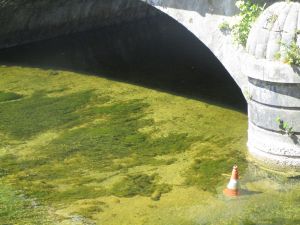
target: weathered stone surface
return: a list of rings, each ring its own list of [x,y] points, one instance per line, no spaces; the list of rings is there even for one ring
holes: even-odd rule
[[[274,60],[276,54],[280,56],[281,61],[285,61],[284,60],[286,53],[286,47],[283,45],[288,45],[295,41],[299,44],[297,32],[300,30],[299,21],[300,7],[300,3],[296,2],[277,2],[272,5],[264,11],[253,26],[250,32],[249,37],[247,44],[247,51],[258,59],[263,59]]]
[[[268,169],[272,169],[284,172],[288,172],[287,176],[292,176],[297,175],[300,171],[299,169],[300,159],[299,157],[284,156],[280,155],[276,155],[262,151],[261,149],[258,149],[252,145],[251,146],[251,142],[249,142],[248,145],[249,152],[252,157],[260,164],[268,168]]]
[[[300,135],[296,135],[288,136],[287,134],[277,133],[260,128],[249,122],[249,126],[248,133],[249,136],[248,145],[250,145],[261,151],[274,155],[281,156],[299,157],[300,159]]]
[[[238,85],[243,90],[247,90],[247,78],[241,71],[241,62],[243,62],[243,55],[245,52],[243,48],[239,48],[236,44],[233,43],[231,36],[225,34],[220,31],[219,26],[222,22],[233,19],[227,16],[238,12],[235,6],[235,0],[230,0],[222,1],[222,5],[219,0],[197,0],[189,1],[167,0],[147,0],[147,2],[166,14],[173,18],[184,26],[209,48],[225,67]]]
[[[151,10],[151,8],[141,1],[121,0],[102,1],[94,0],[73,0],[59,1],[41,0],[37,1],[25,0],[14,0],[14,1],[0,0],[0,48],[13,46],[35,41],[42,40],[59,36],[83,31],[117,23],[129,21],[140,18],[157,15],[159,13],[155,10]]]
[[[292,84],[294,83],[288,84],[268,82],[251,78],[249,78],[249,96],[252,100],[271,106],[283,107],[287,108],[291,107],[294,108],[298,107],[300,110],[300,84]]]
[[[242,66],[242,72],[249,77],[248,92],[249,90],[248,113],[249,120],[248,137],[248,146],[249,152],[255,160],[268,167],[278,170],[300,172],[300,143],[299,139],[300,129],[300,82],[299,67],[289,65],[284,63],[287,47],[285,47],[293,42],[300,43],[299,38],[298,31],[300,23],[300,3],[290,2],[278,2],[266,9],[258,19],[250,32],[249,38],[247,44],[247,50],[249,54],[244,56],[245,62]],[[283,127],[284,123],[288,127]],[[291,132],[287,131],[291,128]]]
[[[269,42],[270,31],[267,29],[262,29],[258,37],[257,36],[255,52],[255,56],[259,58],[265,58],[266,56],[267,46],[268,40]]]
[[[275,56],[280,50],[280,43],[277,41],[281,39],[281,33],[276,31],[271,31],[269,37],[267,45],[266,54],[266,58],[270,60],[275,60]]]
[[[249,135],[248,146],[249,152],[256,162],[270,169],[278,170],[279,171],[288,172],[290,176],[297,175],[300,171],[299,165],[300,163],[300,155],[299,136],[294,136],[294,140],[286,135],[276,134],[258,128],[249,124]]]
[[[249,77],[260,80],[278,83],[300,83],[300,75],[299,73],[300,69],[296,66],[292,66],[276,61],[271,61],[264,59],[257,59],[254,57],[250,55],[245,55],[244,58],[245,63],[243,63],[241,69],[242,73]]]
[[[278,123],[277,124],[276,118],[280,117],[280,119],[292,126],[294,131],[296,132],[300,132],[300,110],[296,110],[292,109],[293,110],[282,108],[277,108],[260,104],[253,101],[250,101],[248,105],[248,113],[249,121],[250,121],[257,126],[260,127],[270,130],[280,132],[281,130]]]

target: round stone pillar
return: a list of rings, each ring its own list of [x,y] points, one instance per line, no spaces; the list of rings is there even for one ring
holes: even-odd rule
[[[300,67],[295,65],[289,64],[291,60],[288,55],[292,45],[297,45],[299,49],[299,60],[300,58],[300,4],[292,2],[280,2],[274,4],[264,11],[252,28],[248,39],[247,48],[248,53],[243,66],[243,71],[248,77],[249,85],[248,94],[248,114],[249,118],[248,139],[248,147],[250,155],[258,162],[268,168],[280,171],[288,172],[293,175],[300,173]]]

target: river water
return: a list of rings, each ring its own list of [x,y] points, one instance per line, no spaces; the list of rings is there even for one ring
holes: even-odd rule
[[[162,16],[127,24],[119,25],[0,51],[0,122],[0,161],[1,165],[0,220],[1,224],[106,224],[111,225],[132,224],[178,225],[195,224],[300,224],[300,187],[298,179],[288,179],[261,169],[247,160],[247,124],[246,103],[239,89],[224,68],[204,46],[184,29]],[[235,163],[239,165],[241,196],[230,199],[222,194],[229,180],[232,167]]]

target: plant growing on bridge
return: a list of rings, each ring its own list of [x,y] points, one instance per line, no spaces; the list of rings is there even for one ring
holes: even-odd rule
[[[300,49],[295,40],[291,44],[283,43],[281,41],[281,44],[284,48],[285,54],[286,54],[284,58],[284,62],[289,64],[292,65],[300,66]]]
[[[244,90],[243,93],[245,97],[247,102],[251,101],[253,98],[252,94],[247,90]]]
[[[231,28],[229,23],[226,21],[222,22],[220,25],[219,23],[219,28],[222,32],[226,32],[231,31],[232,28]]]
[[[274,56],[275,60],[280,60],[281,58],[281,53],[279,51],[275,53]]]
[[[278,15],[274,14],[270,15],[267,19],[267,25],[269,28],[267,29],[271,30],[272,28],[272,27],[278,18]]]
[[[259,5],[252,2],[252,0],[240,0],[236,2],[236,6],[239,8],[240,12],[239,14],[240,20],[237,24],[234,25],[232,29],[233,37],[235,41],[243,46],[246,46],[247,41],[250,30],[252,26],[252,25],[263,10],[265,6],[259,6]]]
[[[283,53],[282,55],[279,51],[274,54],[274,58],[277,60],[283,60],[283,62],[288,64],[291,65],[300,66],[300,48],[297,44],[295,40],[289,44],[282,42],[279,41],[279,43],[283,48],[284,55]],[[295,38],[296,40],[296,37]]]
[[[278,123],[280,130],[289,136],[290,136],[294,135],[294,131],[292,126],[289,126],[291,125],[287,122],[285,122],[279,117],[277,117],[276,120],[277,124]]]

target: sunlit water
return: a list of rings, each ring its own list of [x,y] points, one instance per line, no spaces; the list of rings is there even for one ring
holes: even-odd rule
[[[0,117],[1,121],[0,130],[1,139],[0,158],[1,165],[0,220],[2,224],[106,224],[110,225],[127,224],[173,224],[300,224],[300,187],[298,179],[288,179],[268,173],[247,162],[247,117],[244,113],[204,102],[124,83],[76,73],[20,67],[2,66],[0,70]],[[222,193],[230,178],[233,163],[238,163],[240,170],[241,195],[236,198],[225,197]]]

